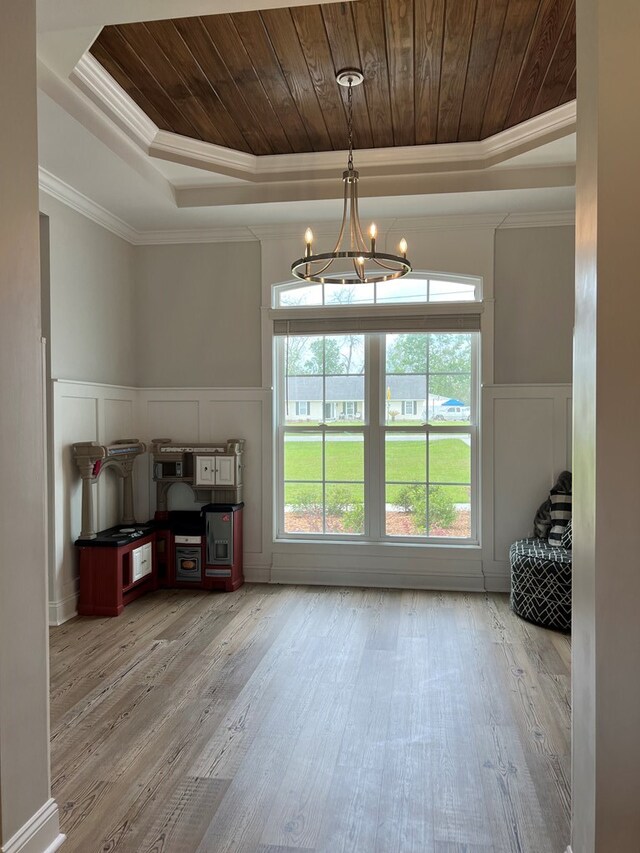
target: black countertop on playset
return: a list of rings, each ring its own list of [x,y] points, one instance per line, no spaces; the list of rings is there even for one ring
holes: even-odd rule
[[[74,544],[81,546],[98,547],[122,547],[143,538],[156,530],[171,530],[174,534],[189,535],[205,535],[205,519],[204,515],[205,511],[224,512],[235,512],[243,507],[244,503],[237,504],[208,504],[201,510],[169,511],[167,520],[153,520],[143,523],[132,525],[117,525],[98,532],[95,538],[91,539],[78,538]]]
[[[132,543],[147,536],[155,531],[158,526],[153,520],[144,524],[126,525],[118,525],[98,532],[95,538],[89,539],[78,538],[75,543],[76,545],[94,547],[121,547]]]

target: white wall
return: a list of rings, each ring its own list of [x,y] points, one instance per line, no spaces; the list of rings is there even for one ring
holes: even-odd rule
[[[260,244],[256,242],[148,246],[136,248],[136,324],[138,377],[140,386],[203,387],[254,387],[260,385]]]
[[[500,229],[496,232],[495,253],[495,382],[500,384],[521,383],[567,383],[572,379],[572,342],[574,307],[574,289],[567,284],[574,280],[575,239],[573,226],[560,227],[510,228]]]
[[[49,759],[48,639],[46,625],[46,481],[45,476],[44,363],[41,336],[41,309],[37,180],[36,70],[35,0],[2,0],[0,34],[0,106],[4,123],[0,135],[0,394],[0,435],[2,443],[0,498],[0,532],[3,550],[0,559],[0,846],[3,851],[54,851],[65,838],[59,835],[58,808],[50,796]]]
[[[115,384],[134,385],[137,381],[137,360],[135,352],[134,297],[134,247],[125,241],[45,193],[41,193],[40,210],[49,217],[51,312],[51,363],[52,377]]]

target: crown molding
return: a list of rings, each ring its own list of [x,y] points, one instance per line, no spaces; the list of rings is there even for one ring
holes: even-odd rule
[[[74,68],[69,79],[79,88],[123,130],[147,153],[158,132],[158,128],[96,59],[87,51],[83,55]]]
[[[469,214],[399,218],[376,221],[381,240],[386,234],[401,232],[405,234],[444,230],[488,229],[543,227],[553,227],[573,225],[575,220],[574,210],[529,213]],[[276,225],[247,226],[255,238],[261,241],[271,240],[302,239],[303,228],[301,222]],[[313,225],[314,238],[335,237],[339,228],[338,220]]]
[[[101,206],[42,167],[39,167],[39,184],[40,190],[58,200],[114,234],[130,243],[135,243],[137,232],[124,221]]]
[[[293,176],[303,174],[306,182],[334,178],[336,171],[343,168],[345,153],[341,151],[257,156],[160,130],[88,51],[80,58],[69,78],[78,87],[149,156],[235,177],[238,181],[254,183],[291,182]],[[574,132],[576,124],[576,102],[572,101],[483,140],[470,142],[374,149],[357,149],[358,167],[364,175],[406,175],[429,172],[476,170],[489,168],[538,146]],[[186,190],[201,189],[201,183],[180,187]]]
[[[235,227],[224,227],[204,229],[163,230],[147,231],[136,231],[134,245],[184,244],[207,243],[254,242],[259,239],[253,233],[249,226],[239,226]]]
[[[139,231],[40,166],[39,171],[39,186],[41,191],[58,200],[97,224],[133,245],[145,245],[224,242],[248,242],[258,240],[249,227],[244,226],[201,229],[174,229],[147,231]]]
[[[485,169],[499,164],[542,144],[550,142],[576,131],[576,102],[573,101],[483,140],[471,142],[370,149],[358,149],[356,153],[358,168],[364,176],[379,175],[406,175],[418,173]],[[252,183],[269,183],[279,181],[291,181],[291,176],[303,173],[306,180],[322,180],[333,177],[344,168],[345,152],[338,151],[256,156],[159,130],[149,148],[150,155],[197,167],[220,172]],[[186,185],[180,189],[197,189],[200,185]]]
[[[501,229],[539,227],[548,227],[575,226],[575,210],[566,210],[564,211],[517,213],[509,214],[501,223],[497,228]]]
[[[298,222],[279,224],[216,227],[204,229],[173,229],[142,231],[136,229],[45,169],[39,167],[39,185],[41,191],[60,201],[97,224],[133,245],[146,245],[245,242],[275,240],[300,239],[302,225]],[[405,234],[428,231],[487,228],[500,229],[506,228],[551,227],[574,225],[575,219],[574,211],[554,211],[550,212],[452,215],[385,219],[377,220],[380,235],[401,231]],[[340,224],[336,221],[325,221],[313,226],[314,235],[319,238],[330,238],[336,236]]]

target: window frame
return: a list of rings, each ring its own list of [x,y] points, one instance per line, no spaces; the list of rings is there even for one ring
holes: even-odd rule
[[[465,427],[443,423],[406,426],[401,422],[393,426],[385,423],[385,370],[384,337],[392,331],[360,332],[357,319],[376,316],[392,318],[405,316],[410,308],[412,316],[436,317],[444,315],[482,314],[482,277],[418,272],[415,277],[475,284],[475,301],[361,304],[363,303],[272,307],[268,315],[273,322],[294,319],[314,321],[318,318],[354,318],[353,334],[364,334],[364,419],[356,426],[344,426],[338,416],[339,403],[330,400],[334,418],[327,424],[326,401],[322,402],[322,424],[285,424],[284,411],[284,346],[279,346],[277,341],[286,339],[281,332],[272,336],[274,405],[273,410],[274,474],[273,542],[365,544],[455,548],[480,547],[480,509],[480,391],[482,332],[461,328],[459,332],[472,334],[470,421]],[[385,437],[387,432],[424,432],[427,449],[430,434],[470,434],[470,474],[471,528],[469,537],[399,536],[386,533],[385,504],[386,481],[385,470]],[[288,431],[321,433],[324,443],[326,434],[351,432],[363,435],[364,471],[364,530],[362,534],[285,532],[284,436]],[[278,305],[277,290],[300,288],[300,281],[272,285],[272,305]],[[349,332],[324,330],[313,333],[292,331],[291,335],[341,336]],[[439,329],[424,328],[420,331],[438,333]],[[423,418],[414,400],[416,417]],[[327,480],[322,480],[323,497]]]

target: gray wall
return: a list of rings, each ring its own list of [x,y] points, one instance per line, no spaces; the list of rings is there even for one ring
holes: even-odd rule
[[[563,383],[572,381],[572,348],[574,309],[574,267],[575,247],[573,226],[502,229],[495,233],[495,384],[542,383]]]
[[[0,497],[0,535],[3,547],[0,559],[0,849],[8,850],[7,842],[49,801],[48,641],[46,624],[45,469],[40,295],[36,97],[36,13],[34,0],[3,0],[1,7],[0,46],[0,105],[3,121],[0,142],[0,430],[2,445]],[[44,819],[36,840],[27,838],[25,845],[14,842],[10,849],[45,850],[58,836],[57,810],[52,809],[49,821]]]
[[[260,245],[257,241],[225,244],[189,244],[136,247],[136,296],[138,381],[140,386],[199,387],[261,387],[260,261]]]
[[[133,385],[137,384],[137,368],[135,352],[134,295],[134,259],[135,247],[50,196],[42,194],[40,208],[49,218],[50,239],[51,335],[51,373],[53,378],[72,379],[110,384]]]

